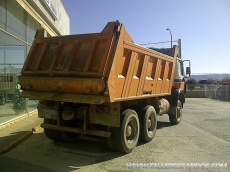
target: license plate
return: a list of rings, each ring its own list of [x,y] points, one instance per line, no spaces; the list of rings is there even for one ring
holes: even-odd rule
[[[57,110],[43,109],[43,113],[45,117],[45,118],[49,118],[50,120],[52,117],[52,115],[57,115]]]

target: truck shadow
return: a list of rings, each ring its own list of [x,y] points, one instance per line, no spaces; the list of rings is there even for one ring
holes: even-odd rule
[[[39,132],[34,134],[29,138],[15,148],[13,148],[7,152],[4,152],[0,157],[0,168],[5,167],[0,170],[7,171],[20,171],[21,168],[24,171],[43,171],[47,172],[52,171],[70,171],[79,169],[85,166],[92,165],[105,162],[125,155],[119,152],[113,151],[109,151],[102,146],[97,138],[84,137],[80,139],[74,143],[68,143],[56,142],[48,139],[43,132]],[[0,145],[2,149],[11,143],[19,137],[23,135],[29,131],[22,131],[20,132],[15,132],[9,136],[1,137],[1,143]],[[34,155],[38,157],[43,159],[38,162]],[[8,166],[3,165],[8,163]],[[14,164],[10,165],[13,161]]]
[[[0,155],[1,155],[12,149],[16,146],[15,141],[16,141],[19,139],[23,141],[23,140],[19,138],[22,138],[26,133],[27,135],[28,131],[22,131],[9,133],[11,134],[9,135],[4,136],[4,134],[2,134],[4,131],[5,130],[1,130],[0,132],[3,132],[0,134]],[[18,143],[20,141],[16,142]]]
[[[172,125],[171,126],[170,122],[161,121],[157,121],[157,130],[162,129],[167,127],[171,127]],[[140,146],[146,144],[146,142],[140,141],[139,141],[137,145],[138,146]]]
[[[106,149],[100,142],[98,138],[88,137],[89,136],[84,136],[76,142],[74,143],[66,143],[50,141],[56,147],[60,147],[65,150],[63,152],[68,155],[71,156],[77,157],[83,160],[84,159],[92,159],[89,161],[87,161],[87,165],[90,165],[107,161],[123,156],[126,156],[126,154],[111,150]],[[168,122],[162,121],[158,121],[157,124],[157,130],[167,127],[173,126]],[[139,141],[137,145],[138,146],[140,146],[146,144],[146,143]],[[84,166],[85,164],[86,166],[85,161],[79,164],[78,165],[80,166]]]
[[[94,138],[85,136],[81,137],[77,142],[73,143],[68,143],[56,142],[48,139],[45,135],[43,131],[34,134],[22,144],[17,147],[17,151],[12,150],[3,157],[5,165],[11,163],[7,161],[15,162],[10,170],[16,171],[23,167],[23,170],[31,170],[31,167],[35,171],[71,171],[80,169],[96,164],[101,163],[102,165],[108,163],[108,161],[116,159],[116,158],[131,157],[133,153],[127,154],[122,153],[115,151],[111,151],[105,148],[100,142],[98,138]],[[171,126],[169,122],[159,121],[157,123],[157,130],[160,129]],[[145,144],[145,143],[138,141],[137,147]],[[43,158],[38,161],[34,158],[34,154],[36,157]],[[1,139],[8,139],[14,136],[8,136]],[[26,134],[23,132],[21,133],[13,133],[16,135]],[[8,166],[3,170],[9,171]],[[126,165],[125,163],[122,165]]]
[[[103,165],[104,164],[108,163],[108,161],[116,159],[116,158],[131,157],[133,153],[127,154],[122,153],[115,151],[111,151],[105,148],[100,142],[98,138],[94,138],[86,136],[82,136],[77,142],[73,143],[68,143],[56,142],[48,139],[45,135],[42,128],[40,131],[34,134],[22,144],[16,147],[17,151],[11,150],[9,153],[11,154],[2,155],[0,166],[4,161],[4,164],[10,164],[13,162],[15,163],[11,166],[5,166],[3,170],[8,171],[16,171],[19,169],[23,169],[23,171],[29,171],[33,168],[33,171],[71,171],[81,169],[99,163]],[[2,137],[1,142],[4,140],[8,142],[11,140],[12,141],[19,137],[19,135],[23,135],[27,131],[23,132],[15,132],[10,136]],[[163,121],[157,121],[157,130],[160,129],[171,126],[169,122]],[[145,143],[138,141],[137,147],[145,144]],[[37,161],[34,157],[35,154],[39,158],[43,158]],[[125,163],[122,165],[126,165]]]
[[[83,159],[92,159],[89,161],[90,160],[87,161],[87,165],[91,165],[99,163],[102,163],[116,158],[124,156],[130,156],[130,154],[126,154],[115,151],[109,150],[103,147],[104,146],[100,143],[99,139],[85,136],[83,136],[83,138],[78,140],[76,143],[69,143],[51,142],[56,146],[61,147],[65,149],[63,152],[72,156],[78,157],[83,160]],[[167,127],[173,126],[168,122],[160,121],[159,121],[157,123],[157,130]],[[137,147],[146,144],[145,142],[138,141]],[[86,165],[84,160],[84,162],[80,163],[79,166],[84,166]]]
[[[157,129],[161,129],[166,127],[170,127],[173,125],[171,124],[170,123],[170,122],[161,121],[157,121]]]
[[[74,157],[72,163],[70,164],[74,164],[74,166],[80,167],[88,165],[91,165],[107,161],[126,155],[126,154],[111,150],[106,149],[100,142],[99,139],[85,136],[81,137],[77,142],[71,143],[67,143],[57,142],[51,141],[51,142],[54,146],[55,147],[59,147],[63,150],[64,156],[69,155],[67,156]],[[73,167],[69,166],[70,170]],[[49,150],[47,151],[51,151],[53,150]],[[75,160],[78,159],[78,161]]]

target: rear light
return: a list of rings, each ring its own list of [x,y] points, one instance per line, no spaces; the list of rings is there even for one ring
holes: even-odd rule
[[[109,113],[110,111],[110,107],[109,106],[99,105],[97,106],[95,106],[95,108],[96,112],[103,113]]]

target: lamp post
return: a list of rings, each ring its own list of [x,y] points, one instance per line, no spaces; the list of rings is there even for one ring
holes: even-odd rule
[[[170,29],[169,28],[165,29],[170,31],[171,39],[171,49],[172,47],[172,33]]]

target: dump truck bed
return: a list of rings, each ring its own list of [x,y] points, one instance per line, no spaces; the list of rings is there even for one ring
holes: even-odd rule
[[[172,57],[146,48],[139,45],[135,44],[123,25],[117,22],[109,22],[102,31],[101,33],[84,34],[53,37],[44,37],[44,31],[40,30],[37,34],[26,60],[22,70],[19,79],[23,91],[21,96],[35,99],[61,101],[82,103],[99,104],[106,102],[112,102],[139,99],[147,97],[162,96],[171,94],[171,88],[174,81],[174,71],[178,50],[176,46],[174,47]]]

